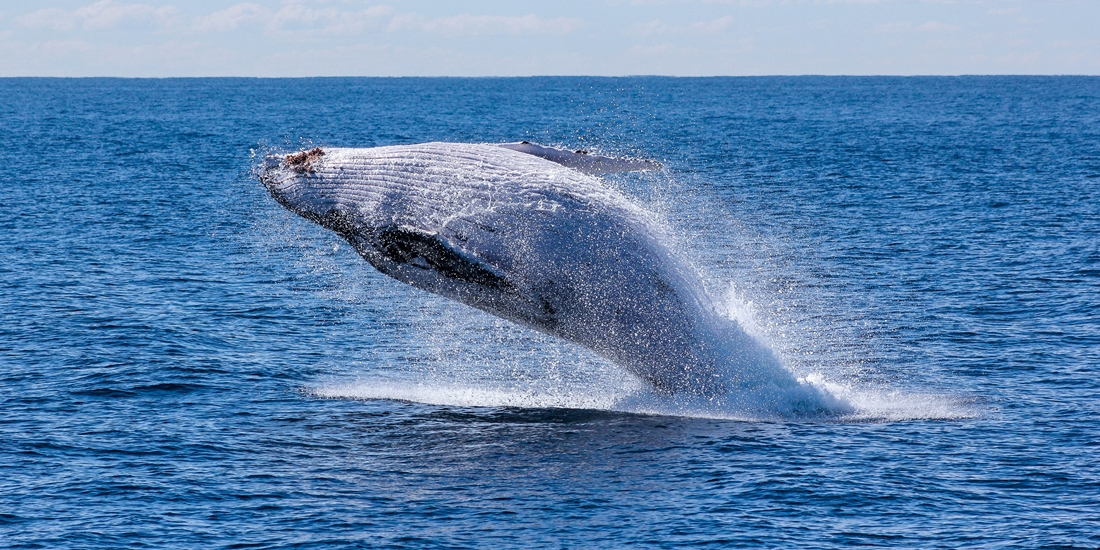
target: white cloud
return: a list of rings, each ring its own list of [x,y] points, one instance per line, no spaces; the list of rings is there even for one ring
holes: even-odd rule
[[[873,32],[880,33],[898,33],[912,31],[913,25],[907,22],[891,22],[875,25],[873,28]]]
[[[0,24],[0,75],[110,75],[143,76],[239,74],[277,75],[344,74],[428,75],[483,74],[934,74],[1035,72],[1097,74],[1100,67],[1097,42],[1084,23],[1100,14],[1100,3],[1069,0],[957,0],[956,6],[937,6],[926,0],[812,0],[727,0],[723,7],[704,0],[609,0],[516,8],[499,3],[460,3],[383,0],[223,0],[196,2],[176,0],[10,0],[0,7],[6,14]],[[309,62],[281,64],[269,60],[301,59]],[[318,52],[346,52],[320,60]]]
[[[90,31],[111,29],[129,24],[164,25],[178,12],[174,6],[155,7],[145,4],[125,4],[107,0],[102,0],[88,6],[69,11],[54,8],[39,10],[18,18],[24,26],[33,29],[70,30],[78,27]]]
[[[24,26],[33,29],[69,30],[75,26],[75,18],[69,13],[63,10],[50,8],[52,9],[43,9],[20,17],[19,20]]]
[[[81,40],[56,40],[54,41],[48,41],[34,45],[34,49],[47,56],[58,57],[70,57],[76,55],[87,54],[96,50],[95,45],[89,42]]]
[[[144,4],[121,4],[108,0],[103,0],[87,7],[76,10],[76,16],[83,21],[81,26],[86,30],[100,30],[112,28],[124,23],[135,22],[151,22],[158,23],[163,22],[176,13],[176,8],[172,6],[166,6],[158,8]]]
[[[929,21],[916,27],[916,30],[920,32],[948,32],[958,30],[956,25],[949,24],[936,21]]]
[[[320,29],[323,33],[334,34],[353,34],[361,32],[367,28],[378,25],[379,19],[393,14],[393,8],[383,5],[375,6],[359,11],[341,11],[334,8],[316,9],[311,9],[299,4],[291,4],[282,8],[274,15],[271,25],[273,29],[283,30],[304,29]]]
[[[677,48],[673,43],[664,43],[654,46],[645,46],[638,44],[632,46],[627,52],[630,56],[655,56],[666,55],[677,52],[681,48]]]
[[[690,33],[695,34],[717,34],[727,29],[734,21],[733,16],[726,16],[712,20],[697,22],[687,26],[679,25],[668,25],[659,20],[654,20],[647,23],[638,25],[626,30],[624,34],[630,36],[643,36],[666,35]]]
[[[625,31],[624,34],[631,36],[650,36],[664,34],[674,31],[675,28],[664,23],[658,19],[646,23],[637,25]]]
[[[715,4],[734,5],[744,7],[765,7],[773,4],[772,0],[703,0],[702,4]],[[787,3],[786,1],[782,3]]]
[[[291,3],[274,12],[264,6],[253,3],[242,3],[207,16],[198,17],[195,21],[194,29],[205,32],[222,32],[234,30],[243,25],[256,24],[270,31],[318,31],[329,34],[353,34],[361,32],[369,26],[378,26],[379,19],[392,14],[394,10],[388,6],[374,6],[360,11],[344,11],[333,8],[312,9],[300,3]]]
[[[813,3],[820,4],[820,3],[835,4],[895,4],[899,3],[906,4],[938,4],[940,5],[957,3],[957,0],[823,0],[814,0]],[[982,2],[985,0],[969,0],[972,2]]]
[[[702,4],[715,4],[732,5],[744,7],[766,7],[780,5],[832,5],[855,4],[909,4],[913,3],[922,4],[955,4],[958,0],[702,0]],[[970,0],[974,2],[981,2],[985,0]]]
[[[544,19],[532,14],[521,16],[463,15],[433,18],[427,18],[414,13],[395,16],[390,22],[388,30],[399,31],[408,29],[450,35],[482,35],[505,34],[510,35],[533,34],[567,34],[582,26],[584,22],[580,19],[563,17],[559,18]]]
[[[210,15],[197,18],[195,26],[198,31],[226,31],[233,30],[244,24],[260,21],[269,21],[273,15],[266,7],[252,3],[243,3],[232,6],[228,9],[216,12]]]
[[[318,26],[327,26],[340,18],[340,12],[334,8],[316,9],[308,8],[301,4],[291,4],[284,7],[275,13],[271,23],[274,28],[282,29],[289,28],[314,28]]]
[[[339,18],[326,27],[325,31],[334,34],[353,34],[362,32],[364,29],[379,26],[382,19],[395,13],[393,8],[385,5],[380,5],[371,7],[367,9],[355,12],[343,12]]]
[[[908,22],[895,22],[876,25],[873,29],[874,32],[881,33],[901,33],[922,32],[926,33],[949,32],[959,30],[956,25],[944,23],[936,21],[929,21],[919,25]]]
[[[730,16],[726,16],[714,20],[696,23],[691,26],[692,31],[708,34],[712,34],[721,32],[731,25],[735,19]]]

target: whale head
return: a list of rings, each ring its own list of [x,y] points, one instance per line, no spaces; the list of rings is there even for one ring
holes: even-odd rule
[[[342,236],[365,259],[383,273],[408,284],[456,300],[544,332],[553,332],[558,324],[555,308],[534,289],[515,260],[504,251],[519,242],[515,225],[509,233],[498,232],[499,226],[482,215],[488,201],[465,184],[462,167],[449,166],[437,159],[428,167],[415,155],[391,159],[382,154],[365,154],[363,150],[317,148],[292,154],[268,156],[259,178],[275,200],[287,209]]]
[[[363,210],[363,204],[354,204],[348,201],[342,184],[330,182],[317,173],[316,168],[326,153],[320,147],[292,154],[267,156],[259,178],[274,199],[290,211],[341,235],[355,231],[356,227],[353,218]]]

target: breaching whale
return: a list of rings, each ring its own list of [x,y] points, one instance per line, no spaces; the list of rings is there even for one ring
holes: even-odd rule
[[[498,144],[431,143],[369,148],[318,148],[293,154],[269,156],[259,178],[275,199],[286,208],[339,234],[367,261],[384,274],[411,285],[578,344],[618,364],[663,392],[712,395],[726,392],[730,384],[751,385],[764,380],[784,386],[795,384],[769,349],[716,313],[692,268],[668,247],[650,214],[591,174],[606,172],[660,169],[659,163],[634,159],[617,159],[524,143]]]

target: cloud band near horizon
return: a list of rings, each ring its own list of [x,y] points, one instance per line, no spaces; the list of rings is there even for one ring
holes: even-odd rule
[[[6,0],[0,3],[0,76],[320,76],[335,75],[422,76],[605,75],[646,74],[689,75],[830,74],[1100,74],[1100,40],[1094,30],[1100,22],[1100,3],[1071,0],[990,2],[978,0],[866,0],[614,1],[541,3],[319,0],[276,2],[193,2],[59,1],[33,8]]]

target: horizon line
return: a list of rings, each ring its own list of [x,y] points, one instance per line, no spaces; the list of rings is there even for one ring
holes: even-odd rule
[[[1039,73],[971,73],[949,74],[844,74],[803,73],[797,74],[723,75],[677,75],[655,74],[616,75],[556,74],[534,75],[325,75],[289,76],[223,75],[126,76],[112,75],[12,75],[0,76],[0,79],[121,79],[142,80],[195,79],[324,79],[359,78],[388,79],[526,79],[549,78],[659,78],[682,79],[733,78],[968,78],[1007,77],[1046,77],[1050,78],[1081,77],[1085,78],[1100,77],[1100,74],[1068,73],[1045,74]]]

